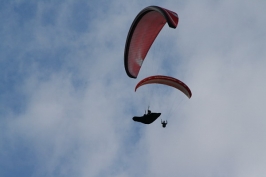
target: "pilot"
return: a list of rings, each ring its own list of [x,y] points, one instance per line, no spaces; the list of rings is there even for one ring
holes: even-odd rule
[[[165,128],[167,124],[167,120],[165,121],[163,121],[161,120],[162,127]]]

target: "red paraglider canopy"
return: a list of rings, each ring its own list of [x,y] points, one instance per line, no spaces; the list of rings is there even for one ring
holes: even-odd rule
[[[189,88],[186,84],[179,80],[175,78],[168,76],[157,75],[155,76],[151,76],[146,78],[142,80],[136,85],[135,90],[135,91],[141,86],[148,84],[161,84],[170,86],[175,88],[179,90],[185,94],[188,98],[191,98],[192,94],[191,90]]]
[[[126,72],[129,77],[133,78],[137,78],[139,71],[144,60],[152,44],[163,27],[167,21],[170,28],[176,28],[178,21],[178,16],[175,12],[156,6],[149,6],[144,9],[137,15],[130,28],[127,38],[124,54],[124,63]]]

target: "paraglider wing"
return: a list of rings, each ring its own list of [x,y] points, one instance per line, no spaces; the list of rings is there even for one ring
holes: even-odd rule
[[[175,12],[156,6],[149,6],[142,10],[136,17],[131,26],[127,37],[124,54],[124,64],[127,75],[132,78],[137,78],[139,71],[144,60],[152,44],[161,30],[167,21],[170,28],[176,28],[178,21],[178,16]]]
[[[185,94],[188,98],[191,98],[192,94],[191,91],[187,85],[181,81],[175,78],[168,76],[157,75],[155,76],[151,76],[146,78],[142,80],[136,85],[135,90],[135,91],[141,86],[148,84],[161,84],[170,86],[175,88],[179,90]]]
[[[139,117],[136,116],[134,117],[133,118],[134,121],[146,124],[150,124],[156,120],[161,114],[162,113],[151,113],[148,115],[146,115]]]

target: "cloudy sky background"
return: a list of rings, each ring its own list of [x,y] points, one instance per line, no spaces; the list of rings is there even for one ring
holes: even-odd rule
[[[211,0],[194,1],[172,0],[159,1],[153,0],[126,1],[122,0],[110,1],[101,0],[35,1],[4,1],[0,1],[0,176],[21,177],[37,176],[44,177],[58,176],[102,177],[159,177],[164,176],[203,177],[259,177],[266,176],[266,111],[265,107],[266,93],[266,49],[266,2],[261,0],[225,0],[221,1]],[[129,28],[136,15],[144,8],[151,5],[157,5],[177,12],[180,20],[177,29],[171,29],[166,25],[157,38],[146,58],[138,79],[130,79],[125,73],[123,59],[125,42]],[[156,74],[169,75],[180,79],[189,86],[193,94],[191,100],[177,90],[159,86],[151,85],[133,92],[137,82],[147,76]],[[148,105],[154,112],[162,112],[161,118],[169,121],[166,129],[162,128],[159,119],[149,126],[133,122],[131,117],[143,114]]]

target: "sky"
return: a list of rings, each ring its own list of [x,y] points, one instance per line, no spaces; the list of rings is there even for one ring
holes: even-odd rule
[[[0,169],[0,176],[7,177],[107,177],[159,177],[163,176],[202,177],[266,177],[266,111],[265,107],[266,95],[266,49],[266,0],[204,0],[200,1],[188,0],[137,0],[133,1],[117,0],[86,0],[44,1],[2,0],[0,4]],[[124,68],[124,49],[128,30],[135,17],[141,10],[150,5],[157,5],[176,12],[179,17],[179,23],[176,29],[171,29],[166,24],[150,49],[137,79],[128,78]],[[181,92],[169,87],[152,84],[141,88],[134,92],[135,85],[143,78],[156,74],[168,75],[179,79],[188,85],[193,93],[190,100]],[[142,116],[149,105],[152,112],[162,112],[161,117],[149,126],[132,121],[132,116]],[[169,121],[167,127],[162,129],[160,119]]]

